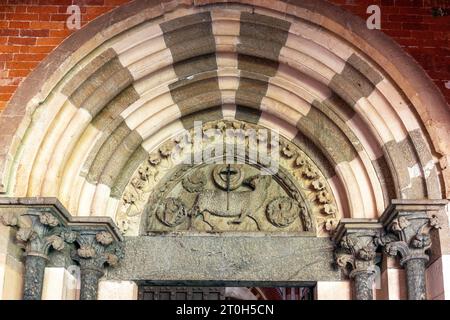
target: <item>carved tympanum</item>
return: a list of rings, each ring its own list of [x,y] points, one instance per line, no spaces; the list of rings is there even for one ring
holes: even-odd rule
[[[258,169],[249,165],[201,165],[195,168],[183,167],[176,171],[168,179],[158,186],[151,198],[147,209],[148,215],[147,232],[165,232],[171,230],[181,231],[185,230],[206,231],[262,231],[273,232],[281,228],[287,231],[312,231],[311,213],[304,201],[304,197],[287,175],[280,174],[276,177],[286,179],[278,183],[272,175],[262,175]],[[198,181],[202,183],[193,183]]]
[[[281,137],[278,142],[259,132],[260,126],[238,121],[220,121],[207,122],[203,127],[204,145],[212,139],[211,132],[223,132],[232,129],[243,147],[248,148],[257,142],[266,141],[270,152],[279,154],[281,171],[271,181],[269,190],[263,190],[264,179],[249,180],[261,173],[247,165],[231,165],[223,164],[211,165],[207,168],[201,165],[191,166],[181,165],[173,159],[189,156],[196,152],[193,142],[194,130],[189,131],[191,136],[180,136],[165,142],[149,155],[148,159],[140,166],[125,189],[116,219],[117,224],[124,234],[134,235],[139,234],[142,212],[149,212],[145,229],[150,232],[190,230],[201,231],[281,231],[285,232],[317,230],[319,235],[323,235],[334,230],[339,219],[337,206],[326,179],[311,159],[295,145]],[[266,212],[268,203],[280,197],[288,197],[300,208],[297,213],[294,204],[289,212],[281,214],[273,212],[273,218],[269,219]],[[243,129],[255,129],[256,137],[247,135]],[[175,205],[174,199],[168,201],[172,203],[160,202],[169,198],[178,199],[182,204]],[[240,203],[229,206],[236,201],[240,202],[244,201],[246,205]],[[203,221],[202,227],[193,220]],[[251,201],[246,199],[252,194]],[[216,221],[222,217],[222,222]],[[208,202],[215,201],[214,205]],[[174,191],[169,194],[167,190]]]

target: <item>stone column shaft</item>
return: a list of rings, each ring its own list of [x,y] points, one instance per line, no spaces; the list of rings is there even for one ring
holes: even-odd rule
[[[80,296],[80,300],[97,300],[99,279],[105,274],[100,270],[91,268],[80,268],[81,277]]]
[[[418,258],[416,259],[410,259],[405,262],[406,275],[408,295],[408,300],[426,300],[426,283],[425,278],[426,264],[427,260]]]
[[[408,294],[408,300],[426,300],[426,282],[425,278],[426,264],[429,260],[429,251],[432,247],[431,230],[441,228],[438,217],[439,213],[447,204],[447,200],[424,200],[398,199],[393,201],[380,218],[387,232],[381,236],[379,241],[388,255],[400,257],[400,263],[405,269]]]
[[[27,255],[25,259],[24,289],[23,300],[41,300],[42,295],[43,283],[45,267],[47,263],[47,258],[43,256],[33,255]]]
[[[354,300],[373,300],[373,282],[374,276],[373,272],[367,271],[359,271],[351,275],[353,282]]]

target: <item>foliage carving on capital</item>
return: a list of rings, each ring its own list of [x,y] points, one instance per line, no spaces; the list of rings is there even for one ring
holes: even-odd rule
[[[388,231],[381,236],[378,241],[384,247],[384,251],[390,256],[398,256],[401,258],[400,263],[403,265],[407,260],[415,258],[428,260],[427,251],[431,248],[432,244],[430,232],[434,229],[439,229],[440,225],[437,216],[433,215],[429,217],[424,214],[420,215],[416,213],[413,213],[409,215],[403,215],[396,218],[391,222],[387,229]]]
[[[376,236],[375,234],[358,234],[345,234],[342,238],[335,253],[335,260],[337,265],[343,270],[345,274],[351,277],[354,274],[358,272],[367,272],[373,275],[374,269],[374,261],[376,254],[377,244],[375,240]]]
[[[85,233],[81,232],[77,238],[78,248],[71,253],[72,259],[78,262],[81,268],[92,269],[98,270],[103,272],[103,268],[107,265],[114,267],[118,264],[120,259],[124,258],[124,252],[122,244],[114,239],[110,232],[104,231],[95,232]]]
[[[12,214],[10,213],[1,215],[0,220],[4,225],[13,227],[17,230],[16,235],[16,239],[19,245],[25,249],[26,254],[37,254],[46,257],[51,249],[58,251],[62,251],[65,247],[66,244],[72,244],[76,238],[76,233],[69,228],[62,226],[58,218],[52,212],[31,211],[21,214]]]

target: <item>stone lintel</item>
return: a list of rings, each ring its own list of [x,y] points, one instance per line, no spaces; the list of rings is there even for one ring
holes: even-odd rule
[[[299,283],[322,281],[338,281],[342,280],[340,271],[333,267],[333,246],[329,238],[322,238],[295,236],[263,236],[245,235],[226,236],[217,234],[191,235],[177,236],[173,235],[155,236],[125,237],[124,244],[125,257],[117,267],[108,271],[105,277],[109,280],[136,281],[149,281],[153,280],[189,283],[193,281],[236,283],[256,282]]]

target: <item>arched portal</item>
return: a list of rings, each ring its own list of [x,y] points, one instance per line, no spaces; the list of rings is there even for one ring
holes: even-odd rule
[[[380,32],[368,30],[362,21],[323,1],[236,1],[231,4],[220,1],[195,1],[169,2],[137,1],[123,6],[91,23],[64,42],[22,85],[0,118],[3,123],[10,121],[12,129],[1,141],[1,190],[6,197],[56,197],[74,217],[111,217],[125,236],[136,237],[142,234],[143,221],[149,221],[147,208],[155,204],[155,193],[177,168],[170,158],[171,150],[179,144],[176,137],[184,132],[195,130],[195,121],[203,125],[266,128],[280,133],[282,167],[302,191],[301,203],[306,207],[300,232],[313,232],[312,238],[329,238],[341,218],[378,220],[395,198],[403,202],[444,199],[449,191],[446,165],[449,149],[450,116],[442,97],[414,62]],[[171,187],[175,193],[166,197],[173,199],[179,197],[185,177]],[[170,225],[178,221],[175,215],[168,220],[158,219],[167,227],[157,231],[172,232]],[[279,197],[293,199],[293,194],[272,191]],[[202,173],[210,178],[215,169],[211,166]],[[255,173],[246,166],[244,177]],[[307,218],[311,220],[311,228],[305,228]],[[271,203],[259,203],[267,210]],[[157,204],[164,209],[171,203]],[[171,201],[172,207],[182,205]],[[393,221],[383,218],[387,225]]]

